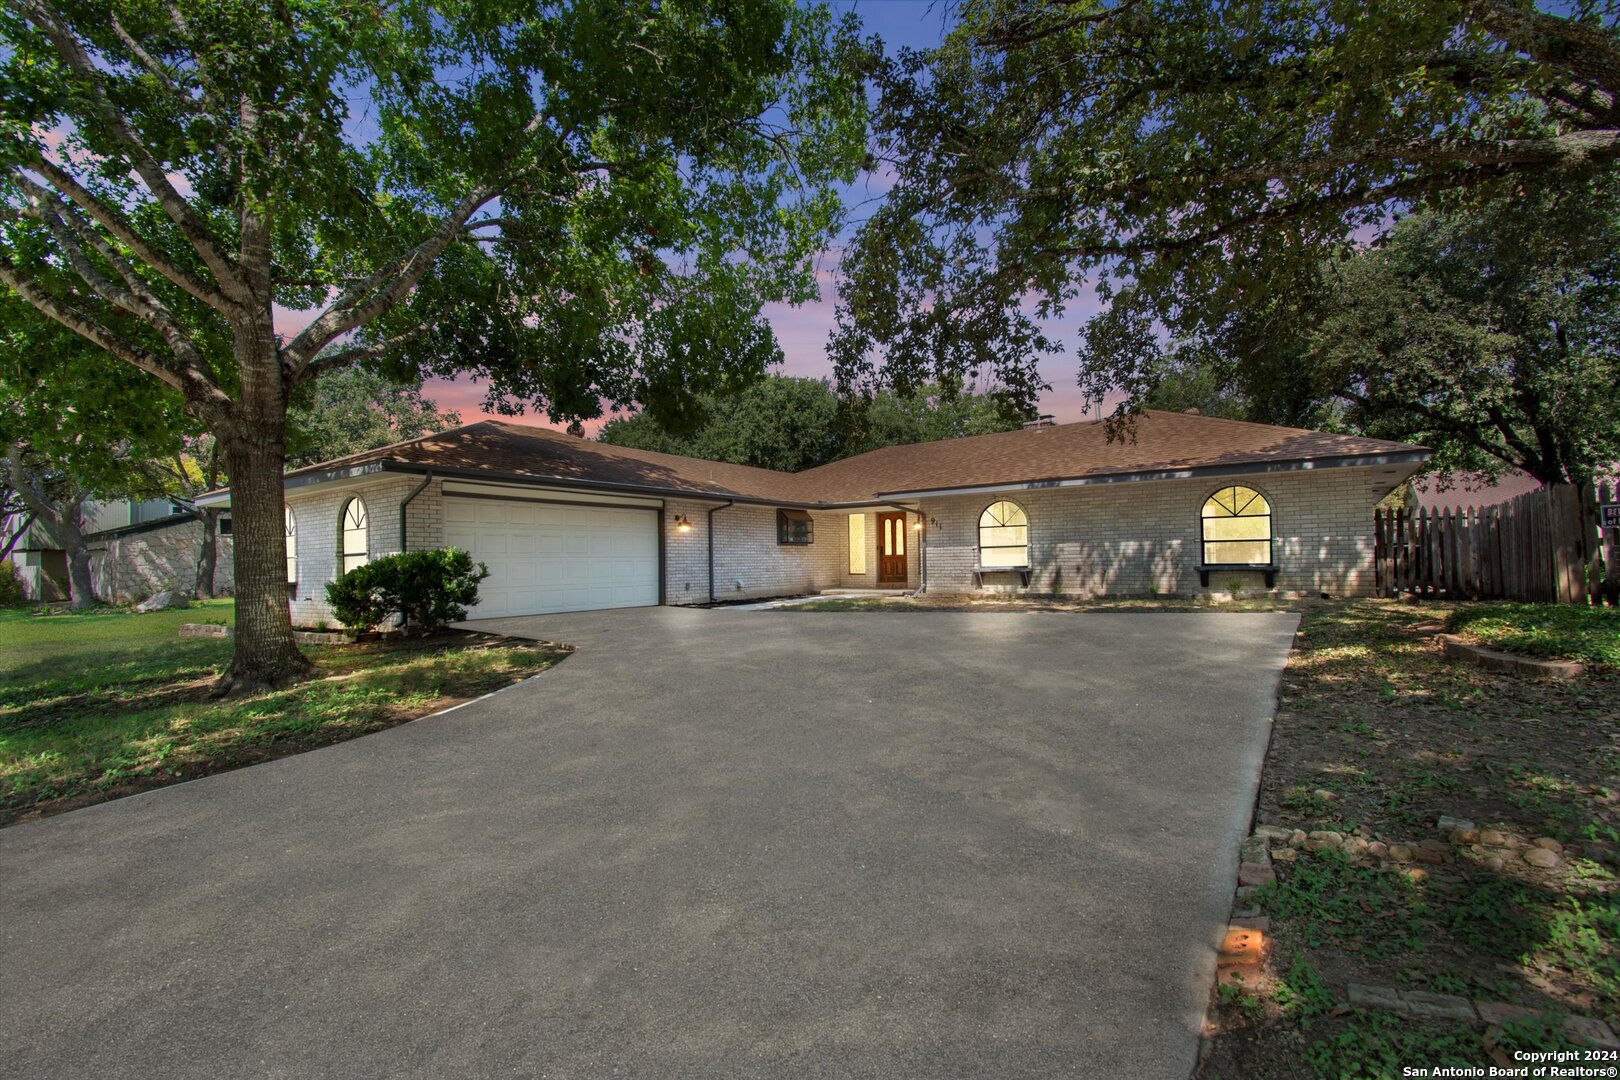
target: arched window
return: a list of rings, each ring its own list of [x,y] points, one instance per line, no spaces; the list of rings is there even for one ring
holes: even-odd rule
[[[369,527],[366,507],[362,499],[357,497],[349,500],[344,506],[341,518],[341,572],[346,573],[368,562],[368,541]]]
[[[1267,500],[1255,490],[1240,486],[1219,488],[1205,503],[1202,510],[1202,549],[1204,565],[1272,565],[1272,532],[1271,509]]]
[[[290,507],[284,507],[286,547],[286,581],[290,586],[297,583],[297,539],[295,514]]]
[[[986,568],[1006,567],[1019,568],[1028,566],[1028,523],[1025,511],[1015,503],[1003,500],[995,502],[982,512],[979,523],[980,566]]]

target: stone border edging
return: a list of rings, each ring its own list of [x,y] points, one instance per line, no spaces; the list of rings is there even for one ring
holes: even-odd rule
[[[1550,838],[1529,839],[1497,830],[1482,830],[1469,820],[1441,814],[1435,826],[1448,840],[1421,840],[1413,844],[1387,843],[1366,836],[1328,831],[1309,832],[1257,822],[1241,844],[1238,881],[1232,911],[1217,958],[1216,992],[1226,985],[1244,986],[1263,971],[1270,949],[1271,921],[1261,907],[1261,889],[1276,882],[1273,858],[1292,863],[1301,851],[1337,850],[1359,863],[1372,862],[1416,876],[1428,876],[1424,868],[1402,865],[1417,862],[1445,865],[1466,854],[1492,869],[1500,869],[1508,854],[1542,870],[1562,868],[1565,848]],[[1350,1007],[1383,1010],[1416,1019],[1445,1020],[1485,1025],[1489,1029],[1513,1020],[1537,1020],[1557,1026],[1569,1040],[1596,1049],[1620,1050],[1620,1039],[1605,1021],[1579,1015],[1424,991],[1407,991],[1351,982],[1346,989]],[[1200,1039],[1199,1063],[1207,1058],[1211,1044],[1207,1025]]]
[[[1586,668],[1583,663],[1576,661],[1544,660],[1490,649],[1467,642],[1455,634],[1439,634],[1438,638],[1446,657],[1470,663],[1487,670],[1563,680],[1577,679],[1585,675]]]
[[[234,633],[233,628],[223,624],[205,623],[201,624],[185,623],[179,627],[179,636],[183,638],[231,638]],[[296,643],[310,645],[327,645],[346,644],[351,642],[350,636],[342,632],[307,631],[295,630],[293,636]]]
[[[1598,1049],[1620,1050],[1620,1040],[1606,1022],[1593,1018],[1553,1011],[1423,991],[1404,991],[1389,987],[1350,983],[1348,987],[1348,1002],[1352,1007],[1385,1011],[1417,1019],[1447,1020],[1498,1026],[1507,1021],[1522,1020],[1539,1020],[1556,1025],[1573,1041]]]

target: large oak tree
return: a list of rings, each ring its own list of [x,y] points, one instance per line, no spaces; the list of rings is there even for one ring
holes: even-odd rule
[[[904,386],[992,364],[1002,384],[1032,395],[1041,387],[1036,362],[1062,346],[1046,329],[1090,289],[1118,321],[1146,323],[1170,339],[1210,330],[1237,308],[1285,304],[1300,275],[1385,230],[1394,212],[1436,199],[1494,199],[1528,188],[1581,187],[1620,159],[1620,15],[1611,3],[1514,0],[1232,0],[964,0],[954,29],[939,49],[903,54],[883,70],[876,154],[893,174],[893,187],[846,253],[834,353],[844,383],[884,380]],[[1081,386],[1097,396],[1124,387],[1131,410],[1153,388],[1121,378],[1132,360],[1095,339],[1082,357]]]
[[[815,293],[808,258],[837,223],[833,188],[864,151],[863,51],[824,10],[783,0],[574,0],[570,2],[287,0],[261,3],[131,0],[4,0],[0,48],[0,281],[39,311],[145,375],[216,436],[232,486],[237,598],[236,650],[222,686],[274,683],[308,668],[293,641],[285,597],[281,483],[289,399],[300,385],[362,360],[401,381],[465,370],[488,380],[496,407],[595,416],[604,401],[677,415],[697,393],[757,376],[778,351],[759,313],[764,301],[802,301]]]

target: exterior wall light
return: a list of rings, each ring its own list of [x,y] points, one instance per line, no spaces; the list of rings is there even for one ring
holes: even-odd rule
[[[677,514],[674,518],[674,525],[677,532],[684,533],[690,533],[693,528],[692,524],[685,514]]]

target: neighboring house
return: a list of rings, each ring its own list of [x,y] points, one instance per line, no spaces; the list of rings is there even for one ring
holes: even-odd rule
[[[1371,515],[1374,504],[1423,465],[1430,453],[1417,446],[1176,413],[1150,412],[1138,419],[1134,439],[1110,443],[1100,420],[887,448],[794,474],[606,445],[538,427],[486,421],[291,472],[285,479],[289,590],[296,623],[330,621],[324,587],[337,573],[383,553],[448,546],[465,548],[490,568],[474,618],[660,604],[686,605],[856,587],[948,592],[1023,591],[1088,597],[1266,589],[1292,594],[1367,595],[1373,590]],[[201,505],[228,505],[228,491],[199,499]]]
[[[91,552],[91,574],[99,597],[119,604],[138,601],[168,587],[189,596],[195,587],[198,557],[203,537],[203,515],[182,503],[163,499],[147,500],[114,499],[92,502],[85,511],[86,542]],[[9,556],[30,599],[39,602],[63,601],[70,598],[66,550],[49,527],[35,520]],[[229,516],[221,515],[214,591],[222,595],[230,591],[232,566]]]
[[[5,518],[0,525],[0,534],[9,539],[20,529],[24,530],[7,557],[27,597],[34,602],[60,602],[70,598],[68,563],[65,551],[51,527],[27,514],[18,514]]]

